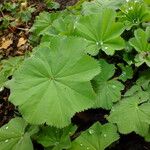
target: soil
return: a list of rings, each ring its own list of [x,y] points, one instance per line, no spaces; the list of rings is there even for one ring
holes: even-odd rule
[[[8,122],[10,122],[8,121],[14,117],[15,108],[9,101],[8,103],[8,99],[10,92],[8,89],[4,89],[1,93],[0,91],[0,127]]]
[[[80,133],[88,128],[93,124],[98,121],[102,124],[106,123],[107,122],[106,117],[109,113],[109,111],[102,109],[90,109],[83,112],[77,113],[72,119],[72,123],[77,125],[78,127],[77,131],[76,132],[71,138],[71,140],[73,140],[77,137],[78,137]],[[21,49],[16,46],[17,42],[20,37],[23,37],[27,39],[29,38],[29,32],[21,29],[28,29],[32,26],[33,22],[34,21],[32,21],[27,24],[23,25],[21,25],[15,29],[9,29],[1,34],[0,37],[1,38],[4,36],[11,34],[13,41],[13,46],[7,49],[7,51],[3,52],[3,58],[6,58],[10,56],[14,56],[23,55],[28,51],[32,49],[31,45],[27,43],[26,46]],[[124,135],[120,135],[120,140],[112,145],[109,149],[108,147],[107,150],[150,150],[150,143],[144,141],[144,139],[134,133],[130,133],[132,134]],[[17,114],[17,111],[14,105],[9,102],[8,103],[8,99],[10,92],[9,90],[5,88],[4,90],[0,92],[0,127],[5,124],[11,119],[15,116],[20,114]],[[33,13],[32,20],[42,11],[46,9],[45,5],[41,2],[36,0],[31,0],[30,4],[35,4],[37,9],[36,8],[36,12]],[[60,3],[60,10],[66,8],[64,7],[69,6],[74,4],[79,0],[55,0]],[[129,80],[125,83],[126,85],[125,91],[122,91],[123,94],[127,89],[129,89],[136,80],[139,73],[138,71],[135,75],[134,79],[130,80]],[[111,57],[111,59],[107,59],[111,62],[118,61],[122,61],[119,56],[114,56],[116,57]],[[35,142],[34,141],[34,146],[35,150],[44,150],[44,148],[40,145]],[[146,69],[145,66],[141,66],[141,71],[143,68]],[[119,69],[118,68],[118,73],[120,73]],[[106,57],[108,56],[104,56],[102,57]]]

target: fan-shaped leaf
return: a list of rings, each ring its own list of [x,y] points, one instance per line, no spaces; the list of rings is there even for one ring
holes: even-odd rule
[[[91,107],[94,103],[95,95],[91,85],[90,80],[100,72],[100,68],[96,60],[88,56],[84,53],[86,45],[84,44],[82,40],[73,38],[53,38],[51,41],[51,46],[49,47],[45,44],[36,49],[36,51],[31,58],[27,59],[22,66],[14,75],[12,82],[10,83],[11,93],[9,100],[16,105],[19,105],[20,110],[24,118],[29,122],[35,124],[47,123],[47,124],[59,127],[63,127],[70,124],[70,120],[74,113],[78,112]],[[49,45],[49,43],[46,44]]]
[[[129,96],[125,98],[117,105],[112,108],[110,116],[109,115],[108,119],[111,123],[115,123],[118,125],[119,131],[120,132],[124,134],[126,134],[134,131],[138,134],[142,135],[143,136],[147,135],[149,129],[150,119],[150,103],[148,102],[149,98],[148,92],[138,91],[139,89],[135,88],[137,89],[132,90],[132,94],[130,91],[130,96],[128,92],[128,94]]]
[[[113,55],[115,51],[116,50],[120,50],[124,48],[124,42],[120,35],[124,30],[122,23],[119,23],[115,22],[116,15],[115,11],[114,11],[110,9],[105,9],[99,14],[93,14],[86,16],[82,16],[75,24],[76,34],[81,37],[82,37],[86,40],[88,44],[88,48],[87,49],[88,53],[92,55],[96,55],[99,51],[99,49],[102,49],[105,53],[109,55]]]

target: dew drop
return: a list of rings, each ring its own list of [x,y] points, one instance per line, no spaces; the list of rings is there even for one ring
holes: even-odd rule
[[[90,129],[89,132],[91,134],[95,133],[94,132],[94,130]]]
[[[7,143],[8,141],[8,139],[4,141]]]
[[[104,137],[107,137],[106,133],[105,135],[104,133]]]
[[[82,142],[80,145],[81,146],[83,146]]]
[[[89,150],[91,148],[88,147],[85,149]]]
[[[116,86],[114,85],[112,85],[112,88],[116,88]]]
[[[103,45],[103,42],[100,42],[101,45]]]
[[[129,10],[132,10],[133,8],[134,7],[129,7]]]
[[[7,130],[8,129],[8,125],[5,129]]]
[[[124,72],[123,71],[122,76],[125,76],[126,74],[126,72]]]
[[[96,45],[99,45],[99,42],[96,42]]]

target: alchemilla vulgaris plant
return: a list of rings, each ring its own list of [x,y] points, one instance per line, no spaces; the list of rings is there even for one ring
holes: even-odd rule
[[[34,48],[30,54],[25,57],[16,57],[1,61],[0,76],[0,90],[6,87],[10,89],[9,101],[14,104],[19,112],[15,118],[0,128],[0,150],[34,150],[33,143],[36,142],[42,145],[45,150],[104,150],[114,144],[119,140],[121,134],[129,134],[134,132],[144,138],[144,140],[150,142],[150,46],[150,5],[149,1],[139,0],[131,0],[127,1],[123,0],[118,1],[114,0],[94,0],[89,2],[85,1],[62,11],[50,12],[42,11],[36,18],[33,25],[30,30],[32,36],[40,38],[40,43]],[[77,127],[71,120],[75,114],[90,109],[104,109],[109,113],[104,116],[106,122],[95,122],[89,128],[73,138],[77,131]],[[12,76],[11,80],[7,78]]]

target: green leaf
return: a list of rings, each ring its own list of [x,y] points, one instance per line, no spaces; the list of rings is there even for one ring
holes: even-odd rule
[[[96,123],[86,131],[83,132],[79,137],[74,140],[72,144],[72,148],[69,150],[103,150],[114,142],[118,140],[119,139],[119,135],[118,135],[116,126],[113,126],[115,125],[109,123],[104,125],[102,125],[98,122]]]
[[[148,102],[149,98],[148,92],[142,91],[140,91],[136,92],[134,87],[132,90],[132,94],[130,91],[130,96],[128,92],[128,96],[121,100],[119,104],[114,106],[114,108],[112,108],[110,115],[108,118],[109,122],[117,124],[118,128],[120,133],[127,134],[133,132],[133,131],[142,136],[148,135],[147,134],[149,129],[150,119],[150,103]],[[137,90],[137,88],[135,89]],[[133,90],[134,88],[134,92]]]
[[[76,33],[75,34],[85,39],[87,42],[88,43],[87,52],[92,55],[97,55],[99,51],[99,49],[102,49],[105,53],[109,55],[113,55],[115,51],[116,50],[120,50],[124,48],[124,42],[120,35],[124,30],[122,23],[115,22],[116,14],[114,10],[109,9],[105,9],[99,14],[93,14],[86,16],[81,16],[79,20],[75,24]]]
[[[150,43],[149,45],[148,40],[150,37],[150,29],[149,27],[145,29],[147,30],[145,31],[144,31],[141,29],[137,29],[134,33],[135,37],[131,39],[130,40],[129,42],[131,46],[133,46],[138,53],[135,58],[136,65],[139,66],[145,62],[150,68]]]
[[[119,64],[117,65],[121,68],[122,72],[118,79],[119,79],[125,82],[127,79],[131,79],[133,76],[133,72],[132,67],[127,65],[125,67],[123,64]]]
[[[54,20],[59,17],[59,14],[57,13],[53,13],[43,12],[38,15],[40,16],[37,16],[34,24],[31,28],[30,31],[33,32],[38,35],[44,35],[48,34],[51,29],[51,26]]]
[[[33,146],[30,137],[31,136],[37,132],[38,132],[38,128],[36,127],[34,127],[34,133],[33,130],[29,132],[28,131],[26,132],[25,130],[28,124],[21,118],[13,118],[9,123],[5,125],[0,128],[0,145],[1,145],[0,149],[3,150],[33,150]]]
[[[96,13],[100,13],[100,10],[101,12],[103,8],[110,8],[116,10],[119,8],[121,8],[119,7],[127,1],[123,0],[118,0],[120,1],[112,0],[93,0],[95,1],[88,2],[84,2],[82,8],[83,6],[83,14],[87,15],[90,14]]]
[[[15,69],[16,71],[22,62],[23,61],[23,57],[12,57],[7,60],[2,60],[0,68],[0,88],[4,88],[2,87],[5,86],[5,82],[7,81],[9,76],[12,76],[15,71]]]
[[[36,9],[33,7],[28,7],[24,10],[22,10],[16,14],[16,18],[19,17],[17,18],[21,19],[22,22],[27,22],[31,19],[32,15],[32,14]]]
[[[53,22],[52,25],[53,31],[52,29],[51,34],[62,35],[71,35],[73,33],[74,29],[74,23],[76,19],[76,16],[71,15],[67,15],[67,16],[60,17]]]
[[[140,23],[150,21],[150,12],[148,7],[141,1],[137,2],[139,1],[129,1],[129,2],[122,6],[120,9],[122,13],[120,15],[120,20],[118,20],[125,23],[125,27],[128,29],[132,28],[131,27],[135,25],[139,25]]]
[[[143,72],[142,73],[136,83],[137,83],[137,85],[141,86],[144,90],[148,90],[150,83],[150,69],[147,70]]]
[[[109,64],[105,61],[104,60],[100,60],[101,72],[98,76],[95,77],[93,81],[93,85],[97,94],[96,101],[94,107],[98,108],[101,107],[107,109],[111,109],[111,108],[113,105],[113,103],[119,101],[121,97],[121,92],[119,91],[123,90],[124,87],[123,84],[115,79],[109,79],[114,75],[115,71],[115,66],[111,64]]]
[[[71,121],[71,117],[77,112],[87,109],[93,106],[95,95],[91,85],[90,80],[94,77],[100,72],[100,68],[97,61],[84,53],[86,46],[81,39],[73,38],[53,38],[51,41],[51,46],[49,47],[49,43],[41,45],[39,48],[36,48],[36,51],[31,58],[27,59],[24,63],[14,75],[11,83],[10,84],[11,94],[9,99],[13,104],[18,105],[23,116],[28,122],[35,124],[41,124],[46,122],[47,124],[58,127],[63,127],[69,125]]]
[[[99,1],[92,1],[88,2],[84,2],[82,5],[82,12],[84,15],[95,14],[100,13],[102,11],[102,7],[101,6],[98,2]]]
[[[42,127],[41,131],[38,133],[37,142],[41,144],[45,147],[51,147],[52,150],[58,150],[67,149],[71,147],[71,142],[70,137],[75,131],[76,129],[77,128],[71,125],[69,126],[68,126],[62,129],[58,129],[54,127]]]

